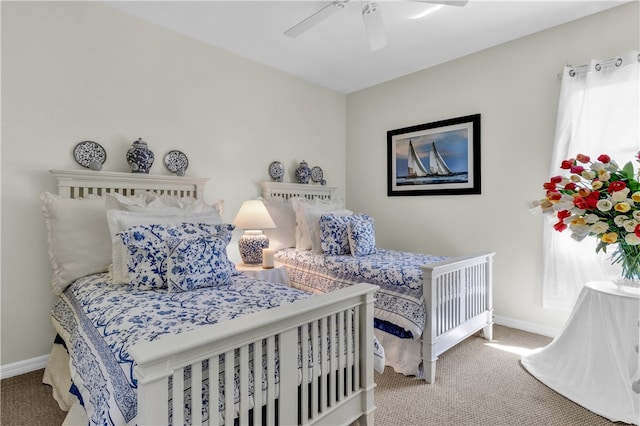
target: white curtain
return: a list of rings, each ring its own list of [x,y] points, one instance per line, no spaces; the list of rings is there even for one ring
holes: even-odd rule
[[[634,50],[619,58],[603,61],[593,60],[590,64],[577,68],[565,67],[562,79],[555,138],[550,177],[563,174],[559,166],[564,159],[574,158],[580,153],[595,159],[601,154],[607,154],[621,166],[634,159],[640,147],[640,71],[640,53]],[[543,308],[570,310],[584,284],[590,281],[607,279],[619,273],[618,265],[612,267],[609,260],[612,253],[595,254],[596,238],[589,237],[581,242],[573,241],[568,230],[561,233],[554,230],[551,224],[556,221],[548,215],[544,226],[543,255]]]

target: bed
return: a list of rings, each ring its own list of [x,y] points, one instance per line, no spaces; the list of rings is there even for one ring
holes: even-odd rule
[[[373,302],[376,286],[363,284],[316,296],[288,287],[255,279],[237,272],[224,255],[233,228],[217,219],[208,224],[206,218],[217,215],[200,199],[206,179],[92,171],[54,171],[59,193],[43,195],[54,277],[52,283],[58,297],[52,309],[52,320],[60,339],[45,370],[45,382],[51,384],[61,405],[70,401],[64,387],[74,390],[85,405],[83,410],[74,402],[72,412],[92,424],[259,424],[373,424],[374,362],[384,357],[373,333]],[[109,226],[114,217],[130,227],[116,235],[124,242],[130,237],[127,283],[118,283],[123,272],[114,260],[127,254],[115,251]],[[152,239],[165,232],[176,239],[163,240],[171,252],[160,262]],[[109,243],[100,245],[86,238],[77,240],[85,232],[108,232]],[[211,271],[188,266],[200,264],[202,253],[215,253],[216,261],[207,260],[205,265],[214,265]],[[172,218],[161,222],[149,208],[153,205]],[[126,204],[108,211],[104,225],[104,201]],[[162,288],[158,276],[163,270],[169,286]],[[223,202],[213,203],[220,220]],[[140,225],[140,214],[153,217]],[[64,378],[65,363],[69,368]]]
[[[326,293],[364,282],[372,283],[378,286],[374,310],[375,334],[384,348],[387,364],[399,372],[424,378],[427,383],[433,383],[436,376],[436,363],[438,356],[466,338],[480,331],[485,339],[492,340],[493,313],[492,302],[492,264],[494,253],[485,252],[450,258],[445,257],[380,249],[375,246],[373,219],[365,215],[349,212],[334,195],[336,188],[318,185],[305,185],[276,182],[262,182],[262,197],[278,228],[269,235],[277,250],[275,260],[287,268],[291,285],[311,293]]]

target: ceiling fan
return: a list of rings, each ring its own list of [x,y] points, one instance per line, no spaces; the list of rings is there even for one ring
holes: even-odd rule
[[[361,11],[371,50],[376,50],[386,46],[387,43],[383,24],[381,16],[379,4],[373,1],[361,1],[362,6]],[[344,8],[352,0],[335,0],[290,28],[285,33],[286,35],[294,38],[299,36],[319,23],[334,13]],[[410,0],[421,2],[455,6],[464,6],[469,0]]]

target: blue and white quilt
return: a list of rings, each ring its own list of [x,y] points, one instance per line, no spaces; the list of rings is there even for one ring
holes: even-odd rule
[[[280,250],[276,253],[276,260],[284,264],[288,269],[290,280],[293,286],[317,293],[330,291],[350,285],[364,282],[377,285],[381,288],[376,293],[376,300],[374,306],[374,315],[376,319],[388,322],[410,333],[415,340],[422,335],[426,319],[426,311],[422,288],[423,274],[420,266],[446,260],[446,257],[423,254],[380,249],[375,253],[364,256],[340,255],[328,255],[288,248]]]
[[[108,425],[135,424],[137,408],[136,381],[133,376],[134,363],[129,353],[129,348],[139,342],[154,340],[166,335],[183,333],[203,325],[208,325],[313,296],[296,289],[255,279],[242,274],[234,275],[228,285],[203,288],[197,291],[169,292],[165,289],[147,290],[135,290],[122,285],[113,285],[108,273],[87,276],[76,281],[57,299],[52,309],[52,319],[56,330],[65,341],[71,357],[71,375],[73,383],[79,390],[91,424]],[[381,347],[376,340],[374,349],[377,369],[384,368],[384,355]],[[236,393],[235,403],[240,397]],[[225,408],[219,404],[219,411]]]

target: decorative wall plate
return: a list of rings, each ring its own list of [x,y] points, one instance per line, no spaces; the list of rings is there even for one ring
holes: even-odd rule
[[[321,183],[323,179],[323,170],[318,166],[314,166],[311,170],[311,178],[313,182],[317,183]]]
[[[269,174],[275,181],[280,182],[284,179],[283,178],[285,172],[283,164],[278,161],[275,161],[270,164],[269,169]]]
[[[98,143],[91,141],[84,141],[75,145],[73,151],[73,155],[76,162],[82,166],[87,168],[91,168],[99,171],[106,160],[107,155],[105,149]]]
[[[182,152],[178,150],[172,150],[165,155],[164,159],[164,163],[166,167],[170,172],[174,173],[179,176],[184,176],[189,163],[186,155]]]

